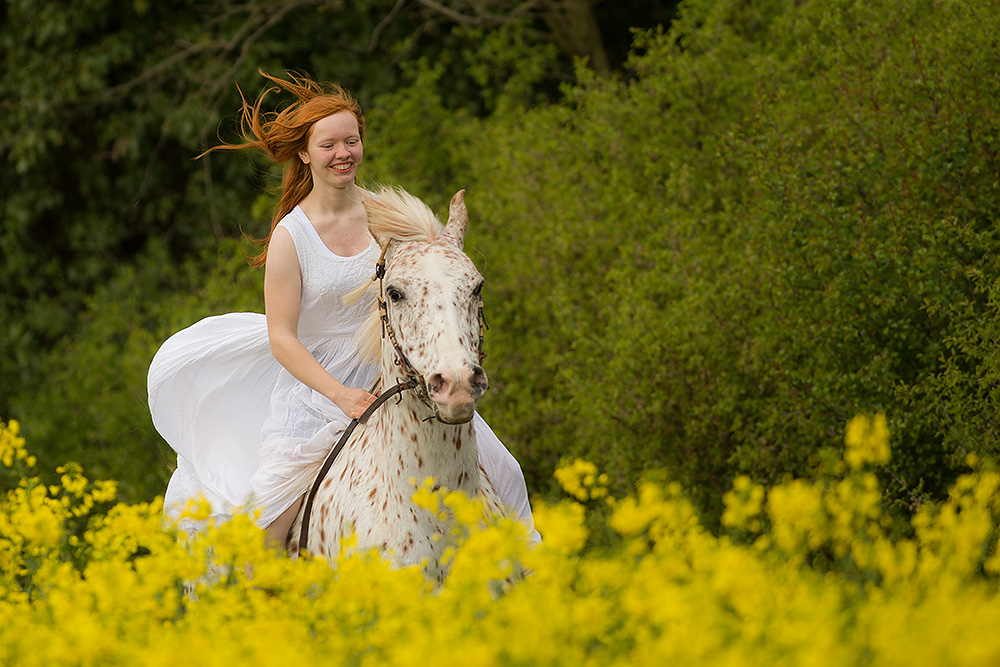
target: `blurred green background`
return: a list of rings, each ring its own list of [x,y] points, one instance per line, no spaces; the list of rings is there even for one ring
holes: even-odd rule
[[[856,413],[886,412],[892,433],[893,461],[882,470],[887,506],[906,512],[943,492],[972,450],[990,459],[1000,449],[1000,270],[997,220],[1000,209],[1000,3],[951,0],[693,1],[441,0],[179,2],[0,1],[0,157],[0,419],[18,419],[44,467],[80,460],[92,477],[118,479],[126,500],[145,500],[163,492],[174,458],[150,425],[144,379],[152,355],[167,335],[205,316],[236,310],[262,310],[261,273],[245,265],[243,232],[258,236],[266,231],[280,175],[260,155],[216,154],[193,160],[204,148],[235,137],[240,88],[252,98],[264,87],[257,70],[302,72],[352,89],[369,116],[364,182],[400,184],[442,212],[454,191],[466,187],[471,223],[466,248],[486,276],[490,389],[480,409],[522,464],[533,496],[555,493],[552,471],[565,456],[595,461],[621,490],[652,471],[683,482],[711,522],[733,475],[743,472],[766,484],[813,471]]]

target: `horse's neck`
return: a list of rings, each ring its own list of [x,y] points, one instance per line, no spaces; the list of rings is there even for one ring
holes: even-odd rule
[[[390,475],[403,487],[411,490],[413,478],[421,485],[428,478],[433,478],[434,484],[452,490],[461,490],[473,495],[479,492],[480,484],[478,454],[473,423],[452,425],[443,423],[435,418],[428,419],[429,410],[412,391],[406,391],[398,398],[392,398],[379,409],[371,427],[376,437],[371,438],[370,464],[380,470],[399,471],[398,475]],[[384,391],[396,382],[390,379],[391,384],[382,386]]]

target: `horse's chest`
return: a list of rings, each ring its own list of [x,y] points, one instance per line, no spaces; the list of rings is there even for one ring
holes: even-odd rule
[[[352,533],[357,550],[377,549],[400,565],[416,564],[425,558],[434,563],[449,541],[447,520],[413,502],[413,493],[429,478],[448,489],[459,490],[475,495],[479,490],[478,460],[472,427],[450,427],[437,433],[424,425],[420,436],[416,435],[417,423],[412,424],[400,419],[386,418],[375,427],[364,430],[345,449],[331,470],[316,496],[312,531],[314,552],[330,557],[338,556],[341,542]]]
[[[332,471],[331,478],[316,499],[320,539],[328,550],[337,550],[336,543],[353,532],[358,549],[376,548],[393,553],[396,558],[406,563],[419,561],[433,550],[436,540],[433,536],[442,532],[439,520],[428,511],[414,504],[412,497],[415,490],[413,481],[423,481],[415,475],[402,456],[376,465],[373,461],[362,456],[348,457]]]
[[[321,550],[336,553],[342,540],[353,533],[357,550],[378,549],[402,565],[411,564],[434,555],[444,530],[443,522],[426,510],[414,504],[411,499],[412,489],[390,483],[382,476],[376,473],[369,475],[358,474],[353,482],[349,481],[343,486],[331,490],[330,497],[323,500],[318,517]]]

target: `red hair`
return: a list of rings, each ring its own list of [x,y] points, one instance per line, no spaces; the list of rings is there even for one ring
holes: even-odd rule
[[[220,145],[207,150],[203,155],[214,150],[240,150],[248,148],[261,148],[274,163],[287,163],[283,173],[281,198],[272,216],[271,229],[265,239],[252,239],[264,247],[259,254],[248,259],[251,266],[262,267],[266,261],[268,244],[274,229],[281,219],[293,210],[312,189],[312,177],[308,166],[299,159],[299,153],[307,150],[310,133],[316,122],[341,111],[350,111],[357,121],[362,142],[365,134],[365,120],[359,103],[346,91],[336,84],[318,84],[304,75],[287,72],[288,79],[282,79],[258,70],[261,75],[276,85],[265,89],[253,104],[248,103],[240,90],[243,101],[240,133],[245,143]],[[284,90],[293,94],[297,100],[280,112],[264,113],[260,109],[268,93]]]

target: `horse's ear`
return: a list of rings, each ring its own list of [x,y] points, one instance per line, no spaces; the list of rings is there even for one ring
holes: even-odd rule
[[[464,238],[468,223],[468,215],[464,200],[465,189],[457,192],[452,199],[450,204],[448,221],[442,236],[455,244],[461,249],[464,244]]]

